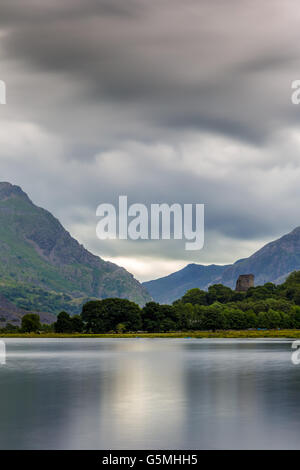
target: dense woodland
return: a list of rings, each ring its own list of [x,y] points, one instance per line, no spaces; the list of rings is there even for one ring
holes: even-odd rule
[[[73,316],[63,311],[57,317],[57,321],[51,325],[41,325],[39,316],[34,314],[28,314],[23,317],[21,328],[9,324],[0,331],[4,333],[15,332],[34,332],[38,331],[62,333],[113,333],[142,332],[156,333],[177,331],[208,330],[277,329],[300,329],[300,270],[291,274],[283,284],[279,285],[268,283],[263,286],[254,287],[245,292],[237,292],[221,284],[212,285],[205,291],[195,288],[188,291],[182,298],[177,300],[171,305],[161,305],[155,302],[148,302],[142,309],[135,303],[125,299],[113,298],[90,301],[83,306],[81,314]]]

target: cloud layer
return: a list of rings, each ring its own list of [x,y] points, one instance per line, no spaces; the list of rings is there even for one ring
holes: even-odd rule
[[[164,0],[151,2],[144,0],[79,0],[53,1],[48,5],[38,0],[3,0],[0,7],[0,79],[7,81],[8,105],[0,107],[0,146],[1,178],[22,185],[35,202],[53,211],[74,235],[90,249],[107,259],[118,261],[142,279],[149,279],[181,267],[188,262],[227,263],[250,254],[263,243],[286,232],[300,224],[299,196],[300,148],[299,118],[300,108],[291,104],[291,81],[300,77],[300,66],[298,41],[300,12],[295,1],[263,1],[254,5],[250,0],[224,2]],[[157,202],[206,203],[206,247],[199,253],[186,252],[182,242],[100,242],[95,235],[97,205],[102,202],[116,203],[119,194],[127,194],[130,201],[148,204]]]

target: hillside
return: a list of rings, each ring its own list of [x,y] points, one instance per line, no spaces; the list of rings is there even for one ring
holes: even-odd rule
[[[235,282],[239,274],[248,273],[253,273],[255,276],[255,285],[261,285],[267,282],[272,282],[276,284],[283,282],[291,272],[300,269],[300,227],[299,227],[278,239],[267,244],[248,258],[238,261],[226,269],[223,274],[221,280],[222,283],[232,288],[235,286]]]
[[[193,264],[189,264],[184,268],[165,277],[143,283],[154,300],[160,303],[170,303],[184,295],[186,291],[195,287],[200,287],[203,289],[207,288],[210,283],[220,278],[227,266],[212,265],[208,266]]]
[[[88,298],[101,298],[114,297],[127,298],[143,305],[150,297],[145,288],[129,273],[124,269],[112,263],[105,261],[89,252],[72,237],[52,214],[45,210],[34,205],[27,195],[18,186],[14,186],[9,183],[0,183],[0,294],[20,309],[56,313],[64,308],[73,313],[78,312],[83,302]]]
[[[296,271],[300,269],[300,227],[296,227],[298,228],[276,240],[269,243],[249,257],[237,261],[231,265],[223,266],[209,265],[211,266],[193,265],[188,265],[183,269],[166,277],[144,283],[144,285],[155,300],[161,302],[172,302],[184,294],[182,292],[194,287],[198,287],[202,289],[207,289],[210,284],[221,283],[228,287],[235,288],[236,280],[240,274],[251,273],[255,274],[255,285],[263,285],[264,283],[271,282],[278,284],[283,282],[291,272]]]
[[[29,312],[22,309],[18,307],[11,302],[7,300],[4,296],[0,294],[0,327],[4,327],[8,323],[17,326],[21,325],[21,320],[23,315],[29,313]],[[56,320],[56,316],[54,314],[42,312],[33,312],[39,314],[42,323],[51,324]]]

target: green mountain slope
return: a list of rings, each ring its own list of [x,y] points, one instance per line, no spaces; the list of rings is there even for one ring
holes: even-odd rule
[[[76,241],[63,227],[58,220],[47,211],[34,205],[25,193],[19,187],[6,183],[0,183],[0,293],[17,306],[24,309],[46,311],[56,313],[65,307],[72,313],[77,312],[86,298],[99,298],[114,297],[127,298],[141,304],[145,303],[150,297],[145,288],[129,273],[125,269],[104,260],[92,254]]]

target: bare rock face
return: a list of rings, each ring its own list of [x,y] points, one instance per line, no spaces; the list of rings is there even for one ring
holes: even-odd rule
[[[234,289],[238,292],[246,292],[250,287],[254,287],[254,275],[252,274],[245,274],[239,276],[236,283],[236,289]]]

